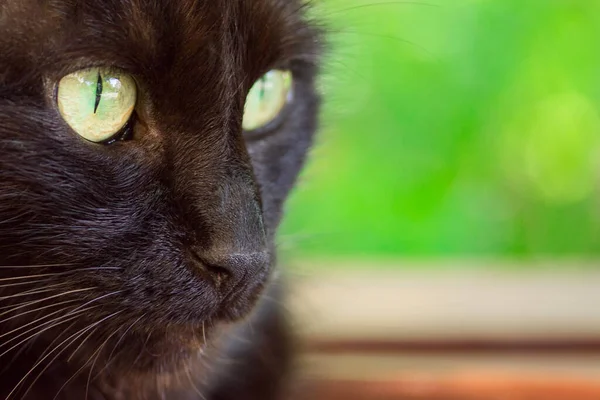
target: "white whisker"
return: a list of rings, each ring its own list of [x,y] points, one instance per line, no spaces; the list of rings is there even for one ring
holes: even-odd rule
[[[0,266],[0,269],[23,269],[42,268],[59,267],[75,265],[71,263],[68,264],[47,264],[37,265],[17,266]]]
[[[98,329],[100,327],[96,327],[96,329],[92,330],[89,335],[85,337],[79,345],[75,349],[67,359],[67,363],[70,362],[77,352]]]
[[[73,300],[68,300],[61,302],[41,307],[31,310],[26,311],[10,317],[3,320],[0,320],[0,324],[5,323],[10,320],[20,317],[24,315],[49,308],[55,307],[57,306],[75,302],[79,301],[76,299],[71,299]]]
[[[75,337],[49,362],[49,365],[56,360],[58,356],[80,337],[88,331],[92,329],[108,319],[113,317],[123,311],[118,311],[104,318],[77,332],[70,336],[58,345],[50,352],[35,364],[21,379],[15,386],[7,396],[5,400],[8,400],[22,384],[33,371],[46,359],[61,346],[72,338]]]
[[[31,321],[12,330],[4,333],[0,335],[0,339],[6,336],[16,332],[22,329],[37,323],[37,322],[45,320],[54,315],[65,311],[65,309],[60,309],[58,310],[53,312],[45,315],[32,321]]]
[[[70,325],[59,334],[46,348],[40,355],[36,361],[37,362],[38,361],[47,354],[55,349],[54,344],[62,338],[62,336],[66,333],[75,325],[77,321],[73,321]],[[28,388],[23,394],[21,398],[24,399],[35,383],[41,374],[40,373]],[[47,369],[50,364],[49,364],[44,368],[44,372]]]
[[[66,380],[55,395],[53,399],[54,400],[55,400],[60,393],[75,377],[81,373],[86,366],[91,360],[94,356],[98,350],[97,351],[93,353],[87,361],[73,374],[72,374],[70,378]],[[96,329],[91,332],[91,333],[84,341],[97,331],[97,329]],[[81,347],[81,343],[73,353],[73,354]],[[32,385],[36,382],[34,381]],[[41,376],[41,374],[37,377]],[[44,369],[45,370],[48,366]],[[43,370],[42,373],[44,372]]]
[[[206,397],[203,395],[194,382],[192,377],[191,374],[189,366],[186,366],[185,371],[191,385],[195,392],[199,395],[202,400],[206,400]]]
[[[19,293],[7,296],[4,296],[0,297],[0,301],[6,300],[14,298],[23,297],[32,295],[37,294],[51,292],[57,287],[64,286],[67,284],[65,283],[61,283],[54,285],[48,286],[42,289],[34,289]]]
[[[410,5],[417,6],[436,7],[440,7],[440,4],[424,2],[416,1],[384,1],[382,2],[377,2],[373,3],[361,4],[337,10],[327,13],[323,13],[323,17],[327,18],[333,15],[338,14],[344,13],[352,11],[357,11],[366,8],[378,7],[389,6],[406,6]]]
[[[117,291],[116,291],[100,296],[95,298],[79,306],[73,310],[73,312],[77,311],[77,310],[95,302],[103,299],[110,296],[124,292],[121,290]]]
[[[113,355],[116,350],[128,332],[132,329],[134,325],[142,319],[147,314],[143,314],[130,325],[119,338],[108,357],[105,365],[98,373],[94,378],[95,379],[99,376],[106,370],[113,360]]]
[[[82,268],[72,269],[68,271],[49,273],[37,274],[31,275],[13,276],[8,278],[4,278],[0,279],[0,282],[18,280],[23,280],[33,278],[50,277],[54,277],[75,274],[73,273],[80,272],[92,271],[105,270],[122,270],[122,268],[116,267],[92,267],[90,268]]]
[[[0,354],[0,358],[5,355],[12,350],[42,333],[57,326],[70,321],[74,319],[79,318],[79,314],[90,310],[98,306],[94,306],[86,309],[80,310],[77,314],[65,319],[64,320],[65,316],[61,316],[51,321],[46,322],[24,332],[16,336],[5,342],[0,345],[0,348],[10,343],[26,334],[36,330],[45,325],[51,324],[27,337],[18,343],[14,345]]]
[[[14,281],[19,280],[23,280],[27,279],[36,278],[48,277],[65,275],[71,273],[69,272],[63,272],[61,273],[50,273],[42,274],[26,275],[0,279],[0,282]]]
[[[21,282],[12,283],[8,284],[0,285],[0,289],[12,287],[21,286],[32,285],[51,281],[51,279],[42,279],[40,280],[36,280]]]
[[[40,359],[51,350],[56,342],[60,340],[60,338],[70,330],[77,322],[75,319],[70,325],[63,329],[62,328],[62,332],[58,335],[57,335],[55,339],[50,342],[46,348],[40,355],[36,361]]]
[[[85,308],[84,307],[92,303],[101,299],[120,292],[121,291],[117,291],[96,298],[67,312],[67,313],[58,319],[67,318],[71,316],[79,314],[83,311],[87,311],[94,308],[99,306],[96,306]],[[0,335],[0,338],[9,334],[13,333],[22,329],[25,327],[45,319],[55,314],[66,310],[62,309],[57,311],[56,311],[13,330],[7,333]],[[19,337],[31,331],[30,329],[6,342],[0,346],[0,348],[5,344],[10,342]],[[46,322],[37,326],[36,329],[50,322]],[[49,323],[56,321],[55,319]]]
[[[86,400],[88,399],[89,387],[91,381],[91,377],[96,363],[102,351],[108,342],[118,331],[118,329],[115,329],[112,334],[111,333],[95,353],[97,353],[91,366],[89,371],[86,385],[85,398]],[[92,354],[93,358],[94,354]]]
[[[0,307],[0,311],[7,308],[11,308],[11,309],[0,314],[2,316],[21,308],[49,300],[62,296],[79,292],[93,290],[97,287],[90,287],[88,288],[78,289],[65,292],[54,295],[48,297],[27,302],[3,307]]]

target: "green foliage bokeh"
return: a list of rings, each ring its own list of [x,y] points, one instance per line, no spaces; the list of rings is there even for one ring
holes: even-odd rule
[[[430,2],[322,0],[312,12],[329,26],[330,50],[326,58],[322,87],[325,99],[322,129],[310,162],[289,204],[279,243],[302,255],[378,256],[561,255],[592,255],[600,253],[600,203],[598,185],[600,181],[600,1],[578,0],[434,0]]]

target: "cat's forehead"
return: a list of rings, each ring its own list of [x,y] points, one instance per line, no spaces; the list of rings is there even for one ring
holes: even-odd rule
[[[168,25],[176,20],[182,24],[181,28],[186,29],[188,24],[195,28],[198,24],[214,22],[215,18],[222,22],[251,24],[256,22],[257,27],[268,28],[271,23],[295,23],[305,7],[305,0],[0,0],[0,14],[4,17],[1,22],[10,23],[10,17],[15,17],[24,12],[39,18],[30,20],[32,26],[42,26],[45,22],[66,20],[90,23],[101,23],[128,22],[133,26],[141,23],[150,25],[158,29],[163,23]]]
[[[229,61],[241,63],[252,61],[249,67],[264,68],[275,62],[295,57],[310,57],[314,49],[314,32],[305,22],[302,0],[0,0],[0,50],[10,47],[15,48],[31,49],[30,54],[36,54],[46,59],[60,57],[55,62],[77,58],[107,59],[109,63],[154,64],[183,61],[198,63],[231,57]]]

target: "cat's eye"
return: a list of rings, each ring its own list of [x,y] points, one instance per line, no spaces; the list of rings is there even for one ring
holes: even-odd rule
[[[72,73],[63,77],[58,84],[57,101],[59,110],[63,118],[74,131],[82,137],[93,142],[104,142],[118,135],[123,129],[131,117],[136,103],[137,91],[135,81],[131,75],[112,68],[89,68]]]
[[[247,96],[244,111],[243,122],[242,126],[245,131],[252,131],[264,127],[277,118],[290,98],[292,78],[290,71],[278,70],[271,70],[254,83]]]

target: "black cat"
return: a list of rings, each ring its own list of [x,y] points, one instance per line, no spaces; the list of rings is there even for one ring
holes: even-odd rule
[[[292,349],[280,303],[281,288],[273,278],[275,234],[285,200],[296,179],[316,129],[318,101],[314,88],[320,50],[320,30],[308,20],[301,0],[0,0],[0,399],[276,399],[284,397]]]

